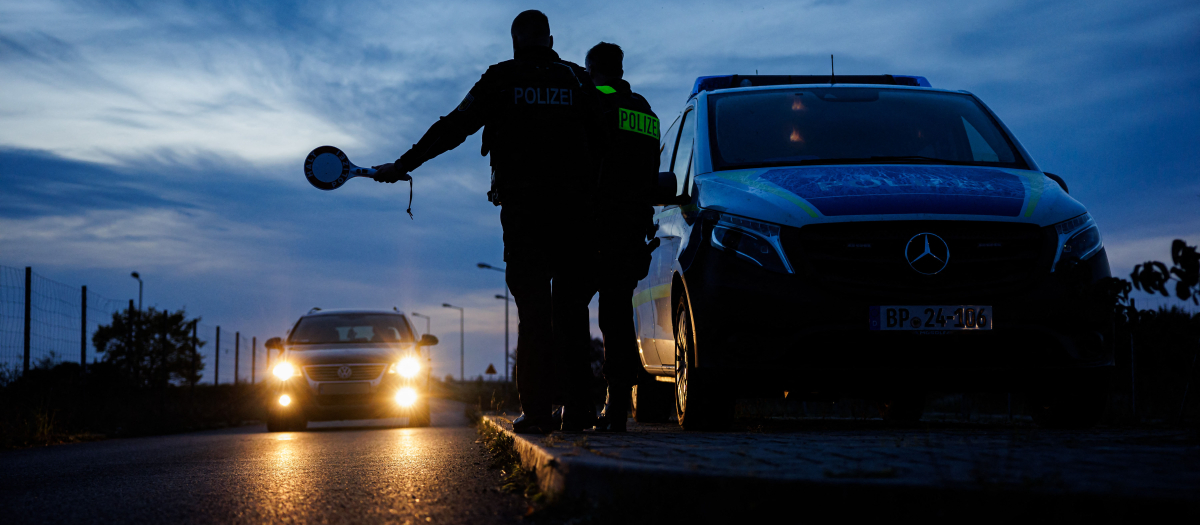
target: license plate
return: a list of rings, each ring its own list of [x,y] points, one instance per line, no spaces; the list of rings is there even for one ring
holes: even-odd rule
[[[354,382],[350,383],[330,383],[320,385],[319,389],[320,395],[339,395],[366,394],[370,392],[370,385],[366,382]]]
[[[913,306],[870,306],[870,330],[935,331],[956,331],[989,330],[993,328],[992,310],[991,306],[967,305],[935,305]]]

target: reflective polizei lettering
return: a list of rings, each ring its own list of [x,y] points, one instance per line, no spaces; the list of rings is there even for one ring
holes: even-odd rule
[[[529,87],[524,88],[516,87],[513,90],[513,104],[546,105],[573,105],[573,89]]]
[[[660,138],[659,125],[659,119],[640,112],[623,108],[619,108],[619,129],[643,134],[655,138],[656,140]]]

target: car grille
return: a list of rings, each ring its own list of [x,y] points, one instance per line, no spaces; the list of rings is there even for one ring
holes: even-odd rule
[[[312,381],[354,381],[373,380],[379,377],[383,372],[387,365],[385,364],[353,364],[351,365],[313,365],[304,367],[305,373]],[[351,371],[350,377],[345,378],[339,377],[338,373],[339,369],[344,366],[348,366]]]
[[[784,228],[781,241],[785,252],[797,272],[838,291],[871,294],[903,294],[907,296],[930,296],[956,292],[1005,291],[1031,283],[1037,278],[1049,272],[1054,251],[1055,238],[1036,225],[992,222],[926,221],[897,221],[893,222],[864,222],[810,225],[800,228]],[[926,232],[936,234],[947,242],[950,254],[946,267],[935,275],[922,275],[909,266],[905,256],[906,245],[915,235]]]

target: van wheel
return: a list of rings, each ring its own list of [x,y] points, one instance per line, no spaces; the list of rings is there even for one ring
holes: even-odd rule
[[[686,430],[722,430],[731,426],[734,414],[734,399],[727,385],[722,392],[722,386],[710,370],[703,370],[695,367],[695,352],[694,323],[685,291],[680,297],[676,310],[678,322],[675,335],[676,349],[675,369],[676,379],[675,387],[676,413],[680,425]]]
[[[634,420],[640,423],[661,423],[667,421],[672,414],[673,394],[673,385],[655,380],[654,376],[647,374],[640,374],[637,384],[633,387],[632,406]]]

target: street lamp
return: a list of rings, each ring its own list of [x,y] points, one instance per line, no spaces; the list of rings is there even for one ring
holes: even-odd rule
[[[142,311],[143,283],[138,272],[135,271],[131,273],[131,277],[136,279],[139,283],[138,312]]]
[[[415,312],[412,312],[411,316],[415,317],[424,318],[426,321],[426,328],[425,332],[426,334],[430,333],[430,317],[425,315],[420,314]]]
[[[510,368],[509,357],[510,353],[509,338],[509,288],[505,282],[505,294],[502,298],[505,299],[505,358],[504,362],[505,376],[505,381],[509,382],[509,372]],[[506,274],[506,268],[498,268],[486,263],[481,262],[476,265],[481,269],[488,269],[501,272]],[[496,298],[501,298],[498,294]]]
[[[460,381],[465,381],[465,348],[464,325],[464,308],[451,305],[445,302],[442,306],[446,308],[456,309],[460,311]]]

